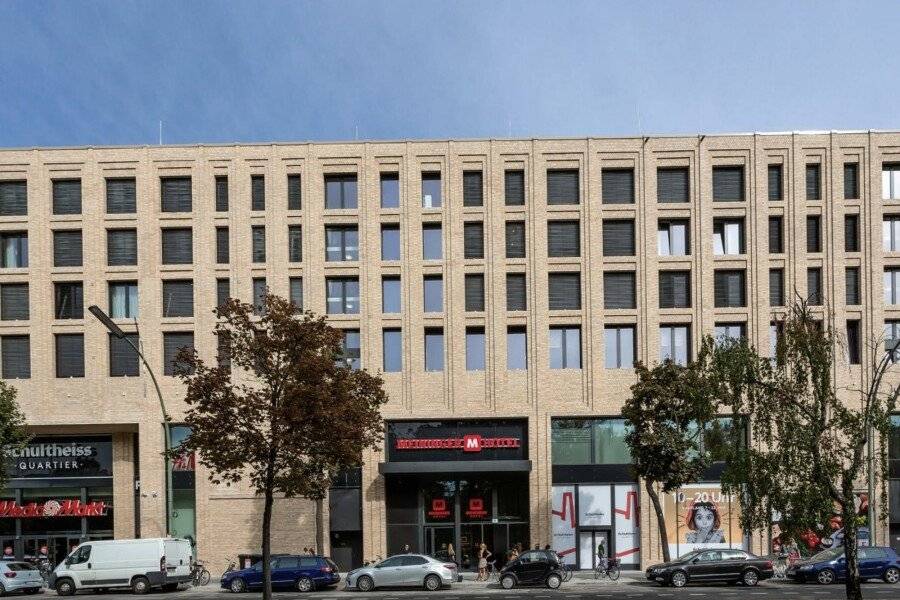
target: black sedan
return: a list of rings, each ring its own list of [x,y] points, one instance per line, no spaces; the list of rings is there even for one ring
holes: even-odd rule
[[[676,560],[651,566],[646,571],[647,578],[663,585],[671,585],[681,588],[689,583],[705,583],[709,582],[742,583],[748,586],[754,586],[760,581],[771,578],[773,574],[773,562],[741,550],[723,549],[719,550],[699,550],[688,553]]]

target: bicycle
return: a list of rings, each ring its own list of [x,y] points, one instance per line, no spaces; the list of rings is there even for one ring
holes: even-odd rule
[[[563,582],[569,582],[573,577],[576,569],[575,565],[565,564],[562,565],[563,573]]]
[[[48,557],[41,557],[36,560],[36,566],[45,582],[49,585],[50,577],[53,571],[53,566],[50,561]]]
[[[209,584],[211,578],[210,573],[206,568],[204,561],[196,560],[192,562],[191,571],[191,582],[193,586],[204,586]],[[233,569],[233,561],[229,569]]]
[[[788,568],[788,555],[784,553],[778,553],[773,558],[773,579],[786,579],[786,572]]]
[[[594,575],[595,579],[599,579],[603,577],[607,577],[612,581],[618,580],[620,574],[619,563],[618,559],[608,559],[606,567],[605,569],[601,560],[594,568]]]
[[[489,561],[487,564],[486,573],[486,577],[485,582],[495,581],[499,581],[499,571],[496,567],[496,561]]]

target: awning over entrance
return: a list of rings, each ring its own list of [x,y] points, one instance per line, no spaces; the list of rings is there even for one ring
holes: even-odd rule
[[[379,473],[384,474],[411,474],[434,473],[476,473],[499,472],[530,472],[532,468],[531,460],[486,460],[482,461],[468,460],[457,461],[451,460],[450,461],[394,462],[385,462],[379,463]]]

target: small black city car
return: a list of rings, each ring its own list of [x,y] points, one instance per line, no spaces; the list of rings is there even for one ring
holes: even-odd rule
[[[500,583],[505,590],[521,585],[545,585],[553,590],[559,588],[563,580],[564,571],[560,559],[555,552],[548,550],[533,550],[525,552],[516,559],[506,564],[500,572]]]
[[[748,586],[754,586],[760,581],[771,578],[774,574],[772,561],[757,556],[741,550],[722,549],[720,550],[699,550],[690,552],[675,560],[651,566],[646,571],[647,579],[666,585],[670,584],[676,587],[682,587],[689,583],[706,583],[710,582],[741,583]]]

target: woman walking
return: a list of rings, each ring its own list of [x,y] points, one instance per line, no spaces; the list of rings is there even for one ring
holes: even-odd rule
[[[475,581],[487,581],[487,569],[488,563],[487,559],[491,556],[491,552],[489,552],[486,545],[483,541],[480,545],[478,553],[478,575]]]

